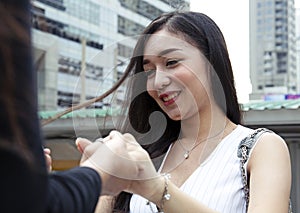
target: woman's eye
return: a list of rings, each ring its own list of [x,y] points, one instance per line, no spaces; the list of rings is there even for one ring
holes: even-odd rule
[[[146,77],[150,78],[154,76],[155,75],[155,71],[157,70],[151,69],[147,70],[145,70],[144,73],[146,76]]]
[[[166,66],[168,67],[176,65],[178,62],[178,60],[169,60],[168,62],[167,60]]]

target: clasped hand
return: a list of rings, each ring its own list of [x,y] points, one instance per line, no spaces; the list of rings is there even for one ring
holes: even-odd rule
[[[122,191],[125,191],[139,194],[145,197],[150,197],[155,194],[156,187],[152,186],[162,187],[163,183],[155,169],[153,164],[148,154],[137,142],[131,134],[122,134],[116,131],[112,131],[109,135],[101,140],[96,140],[96,142],[92,142],[86,139],[78,138],[76,142],[78,149],[82,154],[80,165],[95,169],[101,177],[102,181],[102,195],[115,195]]]

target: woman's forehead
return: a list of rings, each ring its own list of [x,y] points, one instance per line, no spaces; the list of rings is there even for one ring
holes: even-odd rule
[[[171,51],[168,50],[183,50],[192,46],[186,41],[182,38],[181,38],[177,35],[171,33],[165,30],[161,30],[151,35],[145,45],[144,51],[144,55],[147,55],[160,56]]]

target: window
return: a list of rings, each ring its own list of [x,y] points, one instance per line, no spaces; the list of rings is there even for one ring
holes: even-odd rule
[[[96,25],[99,25],[100,21],[100,10],[99,5],[94,3],[90,1],[80,1],[68,0],[64,0],[66,7],[66,11],[67,13],[80,19]]]
[[[161,0],[159,1],[163,2],[171,7],[175,9],[188,9],[190,5],[188,4],[190,3],[183,1],[185,0]]]
[[[133,52],[133,48],[123,45],[118,43],[118,55],[124,57],[124,58],[128,58],[132,57]]]
[[[58,61],[58,71],[62,73],[65,73],[76,76],[79,76],[81,72],[81,61],[75,59],[67,58],[69,57],[60,56],[60,57]],[[85,74],[86,78],[89,79],[97,80],[101,80],[103,76],[103,67],[87,63],[86,65]]]
[[[143,30],[144,28],[145,27],[132,21],[124,17],[120,16],[118,16],[118,32],[126,36],[134,36],[140,34]]]
[[[55,35],[59,37],[79,43],[81,42],[81,37],[91,38],[86,42],[87,46],[89,46],[98,49],[103,49],[103,44],[101,44],[97,41],[101,39],[98,35],[88,32],[85,31],[79,28],[65,24],[61,22],[53,20],[47,17],[34,9],[32,12],[33,12],[32,21],[32,25],[35,29]]]
[[[63,0],[36,0],[43,3],[47,5],[63,11],[66,9],[63,3]]]

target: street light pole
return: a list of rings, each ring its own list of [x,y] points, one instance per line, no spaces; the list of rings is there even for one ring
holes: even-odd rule
[[[86,77],[86,58],[85,60],[86,56],[86,39],[84,38],[81,39],[82,48],[82,52],[81,67],[81,71],[80,75],[81,81],[81,86],[80,103],[81,103],[85,102],[86,98],[86,90],[85,92],[86,88],[85,85],[86,81],[85,83]]]

